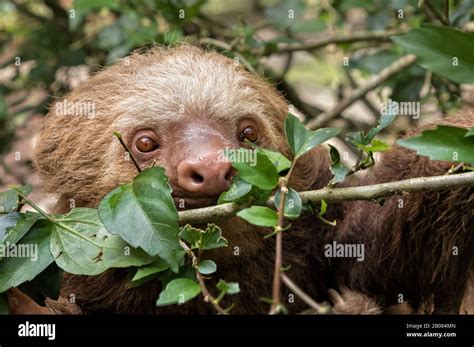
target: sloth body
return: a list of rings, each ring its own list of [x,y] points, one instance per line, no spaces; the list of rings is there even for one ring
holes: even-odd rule
[[[112,133],[118,131],[143,169],[155,164],[165,168],[176,199],[189,208],[214,205],[220,193],[228,187],[233,174],[230,164],[218,162],[216,155],[221,149],[242,147],[245,137],[263,147],[278,151],[291,158],[283,127],[288,110],[287,102],[274,88],[222,55],[185,45],[172,49],[154,49],[144,54],[135,54],[100,72],[65,97],[70,102],[94,102],[95,117],[61,116],[52,108],[45,120],[37,143],[35,163],[46,191],[57,193],[60,197],[54,212],[66,213],[73,198],[76,207],[95,207],[106,194],[120,184],[130,181],[136,174],[135,168]],[[328,288],[342,290],[343,303],[335,308],[344,313],[377,313],[398,302],[400,295],[416,310],[443,312],[454,312],[458,309],[472,266],[473,239],[472,235],[474,194],[472,188],[438,193],[414,194],[402,197],[404,208],[398,208],[399,197],[389,198],[382,207],[368,202],[353,202],[330,206],[328,217],[338,219],[338,227],[327,226],[312,216],[303,217],[284,233],[284,266],[292,266],[287,275],[310,295],[320,301],[328,299]],[[210,252],[207,256],[218,263],[218,271],[209,282],[209,289],[220,279],[239,282],[242,293],[228,298],[224,305],[235,303],[234,313],[265,313],[269,306],[259,298],[270,297],[274,256],[274,240],[262,238],[269,231],[250,225],[235,216],[219,223],[230,247]],[[120,313],[213,313],[213,307],[198,298],[182,306],[154,307],[161,288],[159,280],[134,288],[127,287],[127,270],[118,269],[93,277],[65,275],[62,291],[63,296],[75,295],[77,303],[85,313],[101,312]],[[355,178],[345,185],[360,185],[442,174],[446,171],[446,163],[430,161],[402,148],[396,148],[383,156],[377,168],[369,170],[363,181]],[[325,148],[320,147],[301,157],[289,185],[299,191],[322,188],[331,180],[329,156]],[[325,257],[324,246],[333,242],[365,245],[365,261]],[[285,289],[281,300],[291,313],[301,312],[306,306]],[[474,126],[474,116],[466,115],[447,122],[466,126]],[[451,256],[453,246],[459,247],[459,256]]]

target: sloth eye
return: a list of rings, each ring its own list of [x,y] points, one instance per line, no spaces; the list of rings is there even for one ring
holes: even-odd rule
[[[149,136],[142,136],[136,140],[136,147],[140,152],[147,153],[151,152],[159,148],[159,144]]]
[[[256,130],[253,126],[248,126],[243,130],[239,136],[240,141],[244,141],[246,139],[250,141],[250,142],[254,142],[258,140],[258,134]]]

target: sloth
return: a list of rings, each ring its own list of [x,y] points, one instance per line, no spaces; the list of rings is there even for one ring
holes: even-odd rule
[[[292,159],[292,154],[285,139],[284,122],[288,112],[288,104],[275,88],[223,55],[184,44],[173,48],[157,48],[135,53],[100,72],[80,85],[63,99],[62,104],[84,103],[94,105],[94,113],[65,115],[53,103],[37,139],[34,161],[45,191],[58,194],[59,198],[53,209],[55,213],[67,213],[73,201],[75,207],[97,207],[101,199],[114,188],[133,179],[136,169],[112,134],[118,131],[142,169],[157,164],[165,169],[178,207],[187,209],[215,205],[220,194],[228,188],[235,173],[230,163],[217,159],[223,149],[244,147],[247,140],[259,146],[280,152]],[[336,227],[329,226],[310,215],[300,217],[283,236],[283,264],[290,267],[287,275],[307,293],[318,301],[333,300],[333,313],[382,313],[403,302],[413,312],[438,313],[458,313],[472,266],[474,199],[473,188],[414,194],[389,198],[382,206],[369,202],[349,202],[329,206],[328,216],[339,221]],[[268,305],[259,298],[271,296],[272,271],[274,258],[274,240],[262,238],[269,230],[251,225],[236,216],[218,223],[229,242],[228,248],[211,251],[209,255],[218,265],[218,271],[207,282],[212,289],[219,278],[240,283],[241,293],[224,299],[223,306],[235,303],[233,313],[262,314],[268,312]],[[162,288],[159,279],[134,288],[128,285],[128,269],[112,269],[98,276],[64,275],[60,301],[49,301],[49,309],[57,313],[76,313],[78,305],[83,313],[170,314],[178,313],[201,314],[213,313],[213,307],[199,298],[180,306],[156,307],[155,302]],[[354,176],[343,185],[353,186],[444,174],[451,163],[430,160],[397,146],[383,155],[377,167],[367,170],[363,178]],[[331,179],[329,155],[326,148],[319,146],[299,159],[289,185],[298,191],[323,188]],[[345,244],[362,244],[366,247],[364,260],[325,257],[324,246],[334,242]],[[283,289],[282,302],[291,314],[302,311],[307,306],[287,289]],[[442,122],[465,127],[474,126],[474,114],[468,112]],[[73,305],[64,300],[73,294],[77,303]]]

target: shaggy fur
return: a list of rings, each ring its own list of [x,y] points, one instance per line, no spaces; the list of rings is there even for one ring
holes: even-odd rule
[[[209,121],[226,137],[235,137],[237,122],[244,117],[250,117],[259,124],[263,132],[262,146],[279,151],[291,157],[283,132],[283,125],[288,109],[285,99],[272,87],[222,55],[186,45],[171,49],[154,49],[144,54],[134,54],[98,74],[66,96],[69,101],[93,101],[96,106],[96,117],[56,115],[54,105],[46,118],[37,143],[35,163],[46,190],[61,195],[55,212],[66,212],[73,198],[76,206],[95,207],[103,196],[118,185],[131,180],[136,174],[134,166],[124,158],[123,148],[112,136],[113,131],[119,131],[129,145],[134,132],[141,128],[159,129],[172,152],[176,152],[176,131],[182,123]],[[310,215],[300,219],[284,235],[284,265],[292,265],[288,275],[309,294],[319,300],[328,300],[327,290],[343,288],[342,298],[352,298],[349,303],[337,305],[337,312],[379,313],[376,303],[384,309],[396,302],[399,294],[417,310],[434,306],[438,312],[455,311],[464,290],[468,272],[472,265],[472,226],[474,222],[472,189],[403,196],[404,208],[397,208],[399,196],[388,199],[383,207],[367,202],[355,202],[331,206],[328,216],[339,219],[338,228],[328,227]],[[219,278],[240,282],[241,293],[228,299],[224,304],[235,303],[234,313],[265,313],[269,306],[258,299],[270,296],[274,253],[274,240],[262,239],[267,230],[249,225],[234,216],[220,224],[229,245],[228,249],[214,251],[208,255],[217,262],[219,271],[209,282],[211,289]],[[162,286],[156,280],[134,289],[127,286],[128,270],[109,270],[98,277],[66,276],[62,291],[64,296],[74,295],[84,312],[139,313],[212,313],[212,306],[196,299],[185,305],[155,309],[154,303]],[[391,181],[412,177],[438,175],[446,171],[442,165],[417,156],[412,152],[397,148],[384,156],[379,166],[369,174],[371,178],[348,183],[354,185]],[[327,152],[323,147],[306,154],[299,162],[290,186],[298,190],[316,189],[325,186],[331,178]],[[323,247],[334,240],[339,242],[364,243],[366,247],[366,262],[325,258]],[[172,184],[176,169],[171,163],[170,156],[165,150],[156,164],[165,168]],[[283,299],[290,312],[298,312],[305,307],[297,298],[293,304],[286,290]],[[474,117],[469,115],[456,122],[473,126]],[[459,256],[451,256],[452,246],[459,246]],[[234,255],[234,247],[239,247],[239,256]],[[142,167],[153,165],[147,161]]]

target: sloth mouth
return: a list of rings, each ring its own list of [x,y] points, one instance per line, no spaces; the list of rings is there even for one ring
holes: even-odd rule
[[[173,195],[173,200],[178,211],[181,210],[185,210],[212,206],[216,204],[218,200],[219,196],[192,197],[185,196],[181,195]]]

